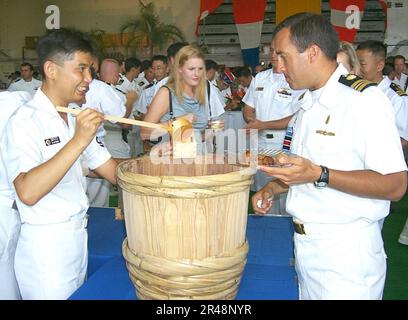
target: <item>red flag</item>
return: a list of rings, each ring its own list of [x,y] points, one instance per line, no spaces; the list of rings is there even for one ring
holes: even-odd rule
[[[233,0],[234,21],[237,29],[244,62],[245,65],[249,65],[255,67],[259,62],[259,46],[261,41],[261,37],[263,24],[267,2],[266,0]]]
[[[353,42],[358,29],[357,29],[363,17],[366,0],[330,0],[331,18],[331,23],[336,29],[339,35],[339,39],[344,41]],[[355,21],[357,17],[360,21]]]
[[[233,0],[233,7],[235,23],[238,24],[243,24],[252,23],[264,20],[265,11],[266,7],[266,0],[258,0],[254,1],[254,0],[250,1],[246,0]]]
[[[197,19],[196,32],[197,38],[199,35],[199,27],[200,21],[206,17],[215,10],[222,4],[224,0],[201,0],[200,3],[200,14]]]

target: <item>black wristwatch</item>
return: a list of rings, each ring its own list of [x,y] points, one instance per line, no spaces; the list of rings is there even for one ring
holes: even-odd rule
[[[318,180],[314,182],[314,186],[317,188],[323,188],[327,187],[327,186],[329,182],[329,170],[327,167],[323,166],[321,166],[322,170],[321,174]]]

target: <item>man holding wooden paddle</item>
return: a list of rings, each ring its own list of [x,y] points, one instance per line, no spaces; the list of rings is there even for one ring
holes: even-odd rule
[[[7,129],[7,171],[18,195],[16,200],[22,222],[21,231],[16,250],[15,265],[16,277],[23,299],[66,299],[84,282],[87,268],[87,217],[88,201],[85,193],[86,183],[83,168],[90,169],[116,185],[115,171],[117,164],[103,145],[97,143],[95,135],[98,128],[104,120],[104,115],[92,109],[86,109],[76,116],[57,112],[56,106],[66,107],[70,103],[77,103],[83,101],[92,79],[90,68],[94,52],[90,40],[80,32],[68,29],[52,30],[40,39],[37,49],[44,82],[31,101],[21,107],[11,119]]]

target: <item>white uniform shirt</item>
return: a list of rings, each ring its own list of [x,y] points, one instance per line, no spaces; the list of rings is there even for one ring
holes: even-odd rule
[[[134,81],[129,81],[126,76],[122,75],[120,75],[120,78],[119,83],[113,86],[115,87],[126,93],[130,91],[135,91],[137,92]],[[138,93],[139,95],[139,92]]]
[[[6,147],[8,151],[6,157],[8,165],[7,169],[10,181],[14,181],[19,174],[30,170],[49,160],[73,138],[75,131],[75,118],[68,114],[68,126],[56,111],[53,104],[39,88],[33,99],[19,109],[11,119],[7,129]],[[20,214],[22,223],[37,224],[48,224],[66,222],[73,216],[85,213],[88,208],[88,200],[85,192],[86,188],[86,181],[81,166],[81,161],[86,162],[89,169],[94,170],[109,160],[111,156],[105,148],[94,139],[58,184],[33,206],[28,206],[22,203],[18,198],[16,199]]]
[[[288,116],[295,113],[299,107],[296,102],[303,90],[291,90],[283,74],[274,73],[272,69],[268,69],[257,74],[253,80],[246,94],[242,100],[245,104],[255,109],[256,120],[265,121],[277,120]],[[281,148],[285,134],[285,130],[263,130],[259,132],[260,143],[262,148],[268,147],[267,144],[270,147]],[[266,135],[272,134],[274,138],[266,140]]]
[[[210,104],[208,104],[208,90],[206,93],[206,107],[208,119],[216,117],[218,117],[224,113],[225,111],[225,104],[224,99],[219,89],[211,82],[209,82],[210,84],[210,97],[209,95]],[[210,113],[210,109],[211,107],[211,111]]]
[[[7,163],[4,157],[8,149],[4,148],[3,147],[6,144],[5,137],[6,126],[11,116],[15,113],[17,109],[27,101],[31,99],[31,95],[27,92],[19,91],[21,92],[4,92],[0,93],[0,145],[2,146],[0,153],[0,206],[11,208],[13,202],[15,198],[14,190],[11,182],[8,178],[7,173]]]
[[[391,87],[391,81],[386,75],[378,85],[378,86],[385,94],[390,100],[395,112],[395,119],[397,127],[399,134],[403,139],[408,140],[408,95],[401,96],[394,90]]]
[[[36,91],[36,90],[40,88],[42,84],[42,81],[40,81],[34,78],[33,77],[31,81],[25,81],[23,78],[18,81],[11,83],[8,89],[8,91],[24,91],[28,92],[32,95],[34,95]]]
[[[126,112],[125,100],[124,95],[117,91],[111,86],[97,79],[93,79],[89,86],[89,90],[86,94],[86,103],[82,104],[82,108],[92,108],[101,112],[107,115],[110,115],[122,117]],[[97,133],[97,137],[102,138],[106,136],[106,132],[103,124],[99,128]]]
[[[140,96],[136,102],[136,111],[145,114],[147,113],[147,109],[150,105],[153,99],[155,92],[155,87],[157,84],[157,82],[153,82],[142,90],[142,92]]]
[[[146,78],[142,77],[143,78],[137,78],[133,80],[133,84],[136,89],[136,91],[141,93],[142,91],[143,90],[150,84]]]
[[[399,80],[396,76],[392,82],[397,84],[398,85],[402,88],[404,89],[407,81],[408,81],[408,76],[406,74],[402,73],[401,72],[401,76]]]
[[[340,76],[349,72],[340,64],[321,91],[321,95],[314,100],[312,93],[308,90],[301,100],[302,102],[294,128],[294,132],[291,148],[291,152],[311,160],[313,163],[326,166],[330,169],[347,171],[360,170],[372,170],[383,175],[407,170],[402,151],[399,135],[395,123],[393,109],[389,100],[377,87],[370,87],[361,92],[355,90],[339,82]],[[356,221],[374,222],[384,218],[389,212],[390,201],[361,197],[341,192],[329,187],[321,189],[316,188],[313,183],[290,185],[287,201],[286,211],[302,222],[317,223],[348,223]],[[320,130],[335,134],[333,135],[316,133]]]

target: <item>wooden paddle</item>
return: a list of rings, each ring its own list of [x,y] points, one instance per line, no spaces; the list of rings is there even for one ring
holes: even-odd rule
[[[143,121],[119,117],[117,116],[105,115],[104,118],[108,121],[116,122],[134,125],[152,128],[155,129],[160,129],[165,130],[171,133],[172,131],[172,127],[160,124]],[[56,110],[59,112],[65,113],[69,113],[74,115],[78,115],[82,110],[80,109],[76,109],[58,106],[56,106]]]
[[[193,129],[186,135],[184,134],[187,130],[192,129],[192,124],[187,119],[181,118],[172,121],[171,126],[167,126],[160,124],[137,120],[108,115],[104,115],[105,120],[122,123],[164,130],[168,131],[170,133],[173,147],[173,158],[195,158],[196,154],[196,143],[194,138]],[[69,113],[74,115],[78,115],[82,110],[58,106],[56,106],[56,111],[64,113]]]

